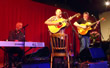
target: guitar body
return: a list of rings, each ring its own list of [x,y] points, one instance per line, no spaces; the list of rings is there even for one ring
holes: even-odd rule
[[[88,22],[84,24],[79,24],[82,26],[88,26],[88,27],[84,29],[83,28],[79,28],[78,26],[78,33],[82,35],[86,35],[90,29],[91,30],[92,30],[91,26],[88,25],[92,25],[90,24],[92,23]]]
[[[62,28],[66,26],[66,24],[65,19],[61,18],[56,21],[51,21],[54,23],[60,22],[62,24],[58,25],[48,25],[48,28],[51,33],[56,33]]]

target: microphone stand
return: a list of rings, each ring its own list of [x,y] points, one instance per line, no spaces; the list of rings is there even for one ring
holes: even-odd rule
[[[73,34],[73,38],[75,37],[74,32],[75,32],[79,39],[80,39],[79,35],[74,28],[71,23],[69,19],[68,20],[69,16],[66,11],[66,14],[63,15],[67,18],[67,20],[70,25],[72,29]],[[76,49],[74,45],[73,49],[74,47],[74,56],[75,54]],[[74,42],[76,41],[73,40],[73,43],[75,46]]]
[[[101,31],[100,32],[102,40],[103,38],[104,40],[104,38]],[[93,15],[91,16],[94,17],[95,21],[97,21],[96,17]],[[98,31],[99,33],[99,30]]]
[[[24,55],[25,57],[25,40],[26,42],[25,35],[25,28],[23,28],[24,34],[24,38],[23,45]]]
[[[100,32],[101,38],[104,39],[104,38],[101,31]],[[95,21],[97,21],[96,17],[93,15],[90,16],[94,17]],[[100,44],[101,48],[102,46],[102,41],[100,40],[101,43]],[[99,33],[99,28],[98,31]]]
[[[25,29],[28,25],[29,24],[26,25],[22,28],[24,36],[23,45],[23,59],[26,59],[24,58],[25,56],[25,46],[26,38],[25,33]],[[23,60],[23,62],[24,62],[24,61]]]
[[[69,16],[66,12],[66,16],[64,13],[64,15],[67,19],[67,20],[70,25],[72,29],[72,32],[75,32],[79,39],[79,35],[74,28],[71,23],[69,19],[68,20]]]

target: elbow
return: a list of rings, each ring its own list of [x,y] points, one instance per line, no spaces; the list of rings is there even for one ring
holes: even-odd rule
[[[77,25],[76,21],[75,23],[73,23],[74,26],[78,26]]]
[[[75,23],[72,24],[75,25]]]
[[[47,24],[47,21],[45,21],[45,24]]]

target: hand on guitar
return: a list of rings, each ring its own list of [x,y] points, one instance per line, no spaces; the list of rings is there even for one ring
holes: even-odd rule
[[[101,22],[99,21],[95,22],[98,24]]]
[[[15,42],[18,42],[18,40],[15,40]]]
[[[88,27],[86,26],[81,26],[81,28],[86,29]]]
[[[95,30],[98,25],[100,22],[101,21],[96,21],[96,24],[93,29]]]
[[[71,16],[67,19],[69,19],[69,21],[73,19]]]
[[[57,25],[55,26],[62,24],[59,22],[55,22],[57,23],[52,23],[55,25]]]

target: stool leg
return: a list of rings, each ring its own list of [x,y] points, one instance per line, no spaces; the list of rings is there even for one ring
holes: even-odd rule
[[[68,60],[67,59],[68,63],[68,68],[70,68],[70,63],[69,56],[67,56]]]
[[[52,68],[53,57],[51,53],[51,59],[50,68]]]

